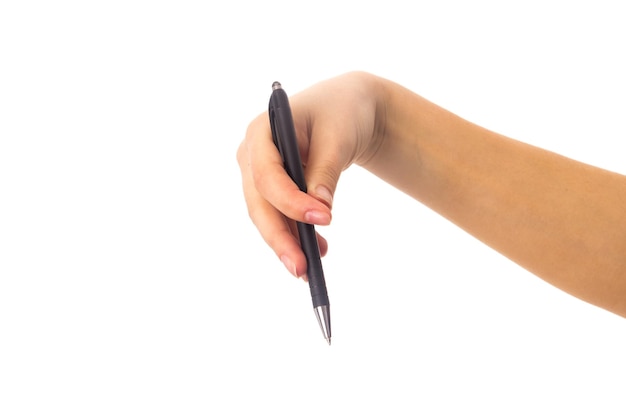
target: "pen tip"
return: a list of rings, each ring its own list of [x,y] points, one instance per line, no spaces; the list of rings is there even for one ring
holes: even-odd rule
[[[274,90],[281,89],[282,87],[281,83],[277,81],[275,81],[272,85],[272,90]]]
[[[331,340],[329,337],[327,340],[329,347],[331,344]]]

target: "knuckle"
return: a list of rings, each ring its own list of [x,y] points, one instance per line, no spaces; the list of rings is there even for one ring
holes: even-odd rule
[[[268,173],[262,170],[256,170],[252,169],[251,172],[252,180],[255,187],[259,190],[263,190],[266,185],[267,183],[268,185]]]

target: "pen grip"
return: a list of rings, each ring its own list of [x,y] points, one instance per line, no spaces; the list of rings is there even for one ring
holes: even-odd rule
[[[329,301],[326,287],[324,274],[321,262],[319,247],[315,230],[313,225],[304,223],[297,222],[297,227],[300,239],[301,246],[307,259],[307,276],[313,304],[314,308],[324,305],[329,305]]]

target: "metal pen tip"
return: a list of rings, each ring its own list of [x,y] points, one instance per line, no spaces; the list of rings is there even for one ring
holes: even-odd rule
[[[276,81],[274,82],[273,82],[272,86],[272,90],[274,90],[281,89],[282,87],[281,83],[277,81]]]
[[[331,345],[331,331],[330,314],[330,310],[329,305],[324,305],[313,308],[322,332],[325,340],[327,340],[328,344]]]

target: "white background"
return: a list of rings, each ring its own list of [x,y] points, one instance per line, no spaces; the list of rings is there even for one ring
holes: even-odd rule
[[[8,0],[0,4],[0,416],[271,416],[416,415],[547,416],[562,415],[625,416],[626,320],[580,301],[539,280],[417,203],[355,166],[344,173],[336,195],[333,225],[319,229],[329,239],[330,251],[324,261],[333,314],[333,347],[326,346],[313,315],[307,286],[290,276],[256,232],[245,211],[235,153],[249,121],[266,108],[272,82],[279,79],[289,94],[348,70],[366,70],[398,82],[467,119],[504,134],[614,171],[625,172],[625,12],[618,1],[416,2],[171,1],[37,2]]]

